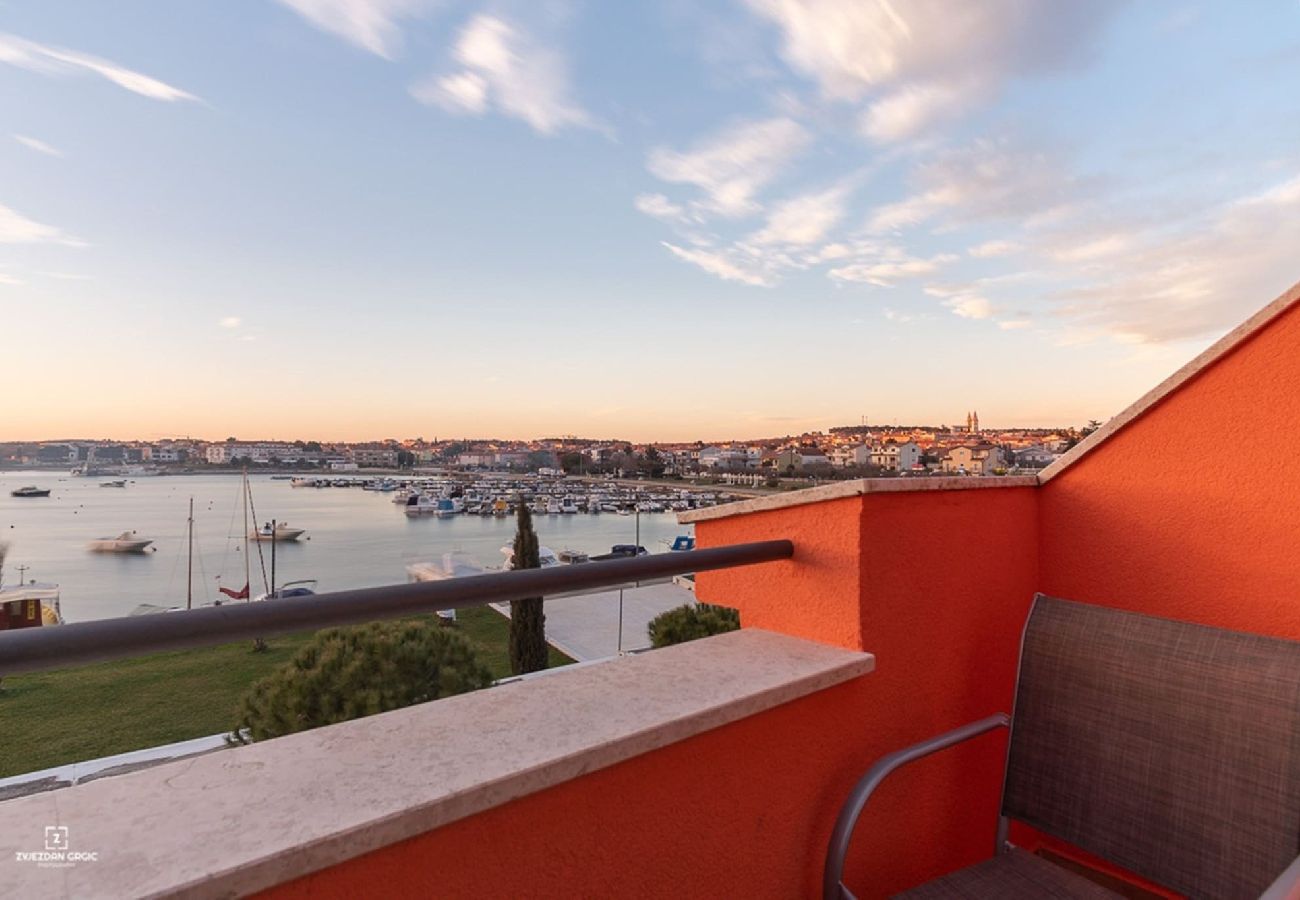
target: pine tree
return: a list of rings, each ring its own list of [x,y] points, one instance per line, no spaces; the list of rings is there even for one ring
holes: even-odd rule
[[[511,615],[509,637],[509,651],[512,670],[516,675],[546,669],[548,662],[548,648],[545,638],[543,598],[536,597],[511,601]],[[538,537],[533,528],[530,510],[522,498],[518,504],[517,531],[513,544],[512,569],[517,570],[541,568]]]

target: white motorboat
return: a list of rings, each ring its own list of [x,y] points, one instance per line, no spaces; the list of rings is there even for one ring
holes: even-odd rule
[[[562,509],[562,505],[559,499],[553,497],[547,500],[546,513],[549,515],[557,515],[561,513]]]
[[[428,515],[437,515],[439,511],[439,499],[426,494],[414,493],[407,499],[404,509],[405,514],[409,517]]]
[[[289,542],[296,541],[305,533],[304,529],[293,528],[282,522],[277,522],[273,528],[271,522],[266,522],[263,526],[249,532],[249,538],[261,542],[271,541],[278,542]]]
[[[458,515],[465,511],[465,506],[461,498],[442,498],[437,501],[436,515],[441,518],[446,518]]]
[[[253,598],[253,602],[260,602],[275,599],[288,599],[314,596],[316,592],[315,587],[318,582],[314,579],[303,579],[286,583],[272,591],[260,594]]]
[[[539,546],[539,559],[541,568],[548,568],[561,565],[563,564],[557,554],[551,549],[545,546]],[[507,570],[513,570],[513,545],[506,545],[501,548],[501,552],[506,558],[503,568]]]
[[[101,538],[91,541],[88,545],[88,549],[93,552],[122,553],[144,553],[154,541],[136,538],[135,532],[125,531],[114,538]]]
[[[565,496],[561,502],[559,510],[561,514],[575,514],[579,511],[575,500],[570,496]]]

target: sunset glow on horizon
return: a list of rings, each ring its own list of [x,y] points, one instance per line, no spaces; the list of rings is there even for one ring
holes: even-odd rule
[[[1238,8],[1177,2],[1068,4],[739,0],[715,5],[311,0],[179,6],[17,1],[0,22],[0,293],[7,377],[0,440],[201,438],[361,440],[450,437],[521,439],[570,434],[641,441],[740,440],[855,424],[943,424],[978,408],[986,427],[1075,426],[1112,416],[1300,278],[1300,6],[1291,1]]]

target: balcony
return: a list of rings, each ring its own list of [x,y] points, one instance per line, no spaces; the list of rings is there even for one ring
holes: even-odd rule
[[[43,826],[67,826],[72,849],[96,852],[97,860],[61,870],[0,859],[0,896],[228,896],[255,893],[284,897],[820,896],[826,849],[841,802],[872,761],[896,749],[1011,708],[1022,626],[1035,592],[1259,634],[1300,640],[1300,572],[1293,547],[1300,530],[1300,476],[1285,458],[1300,412],[1300,292],[1297,286],[1214,346],[1037,477],[862,480],[689,513],[701,552],[777,540],[793,544],[792,556],[699,572],[700,599],[739,608],[743,631],[662,650],[532,677],[496,688],[0,804],[0,832],[15,851],[39,849]],[[989,857],[994,841],[1007,738],[992,732],[903,769],[881,788],[850,848],[844,878],[860,897],[884,896]],[[1160,889],[1044,834],[1014,825],[1010,837],[1020,847],[1167,895]],[[1235,458],[1224,464],[1197,450],[1228,434],[1237,438]]]

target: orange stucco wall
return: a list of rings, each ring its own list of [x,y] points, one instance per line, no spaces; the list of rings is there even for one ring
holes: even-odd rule
[[[1300,307],[1294,307],[1042,487],[1040,495],[1042,591],[1074,599],[1129,608],[1156,615],[1300,639],[1300,471],[1294,450],[1300,432]]]
[[[999,609],[998,596],[1030,597],[1035,577],[1033,491],[1026,488],[915,495],[916,506],[896,496],[873,496],[707,523],[696,528],[702,546],[779,536],[796,541],[796,560],[700,576],[702,598],[738,606],[745,625],[769,627],[845,646],[881,648],[873,674],[512,803],[275,889],[280,897],[354,897],[379,890],[386,896],[485,897],[557,897],[588,896],[792,898],[818,895],[827,839],[845,794],[874,758],[899,746],[1007,707],[1021,610]],[[1003,735],[991,736],[901,774],[875,800],[849,865],[862,897],[880,896],[991,852],[1004,746]],[[927,574],[913,579],[901,573],[907,568]]]
[[[739,608],[743,623],[877,654],[874,674],[528,797],[276,889],[289,897],[415,896],[458,897],[809,897],[818,895],[824,849],[834,817],[850,785],[879,755],[1010,706],[1021,628],[1034,591],[1194,621],[1300,639],[1300,467],[1291,466],[1291,439],[1300,420],[1300,310],[1291,310],[1041,487],[880,493],[700,523],[696,531],[701,547],[785,537],[797,545],[793,560],[699,575],[699,598]],[[996,733],[906,768],[884,785],[864,815],[845,879],[862,898],[879,897],[990,855],[1006,742]],[[1021,828],[1012,835],[1032,844],[1036,837]]]

